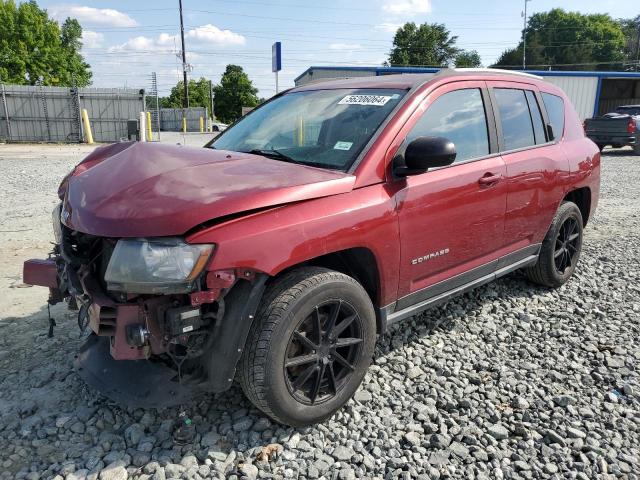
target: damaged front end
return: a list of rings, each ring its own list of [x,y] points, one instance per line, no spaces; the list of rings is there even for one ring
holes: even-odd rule
[[[214,245],[189,244],[177,237],[144,239],[99,237],[72,230],[60,221],[61,206],[53,212],[56,245],[47,260],[29,260],[24,263],[24,283],[50,287],[49,304],[67,301],[69,308],[78,311],[78,324],[81,331],[92,330],[76,360],[77,371],[85,381],[116,402],[137,407],[156,407],[182,403],[200,392],[217,392],[225,390],[231,385],[247,334],[264,287],[266,276],[249,270],[207,271],[207,267],[215,249]]]

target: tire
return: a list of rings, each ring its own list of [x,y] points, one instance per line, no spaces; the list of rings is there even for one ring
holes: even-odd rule
[[[525,269],[525,273],[529,280],[544,286],[555,288],[560,287],[572,276],[578,262],[582,246],[583,232],[583,224],[582,215],[577,205],[571,202],[563,202],[560,206],[543,241],[537,262],[534,266]]]
[[[605,144],[598,143],[596,144],[600,151],[601,153],[605,147]]]
[[[633,151],[635,155],[640,155],[640,142],[633,145]]]
[[[277,279],[267,289],[250,331],[244,352],[239,365],[239,381],[246,396],[259,409],[276,421],[294,427],[308,426],[328,419],[351,398],[360,384],[372,360],[376,337],[375,315],[372,303],[363,287],[354,279],[341,273],[318,267],[304,267],[290,272]],[[332,330],[342,346],[330,347],[331,340],[327,333]],[[336,318],[333,329],[329,328],[331,317]],[[340,360],[345,360],[353,369],[348,369]],[[323,372],[322,380],[318,384],[318,376]]]

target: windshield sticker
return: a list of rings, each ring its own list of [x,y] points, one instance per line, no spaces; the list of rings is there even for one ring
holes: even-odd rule
[[[342,150],[349,151],[353,144],[353,142],[339,141],[337,141],[333,148],[337,150]]]
[[[339,104],[352,105],[377,106],[384,106],[388,101],[392,99],[392,96],[376,95],[348,95],[339,101]]]

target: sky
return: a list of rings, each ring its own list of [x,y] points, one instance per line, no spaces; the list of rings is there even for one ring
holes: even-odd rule
[[[187,61],[191,66],[190,78],[206,77],[218,83],[227,63],[242,65],[262,97],[267,98],[275,94],[275,80],[271,68],[271,46],[276,40],[282,43],[282,70],[279,75],[280,90],[293,86],[295,78],[310,66],[332,65],[351,66],[378,66],[387,58],[395,30],[407,21],[444,23],[457,38],[457,47],[479,51],[485,67],[494,62],[503,50],[516,46],[522,33],[524,0],[357,0],[351,1],[329,0],[315,1],[279,0],[183,0]],[[179,57],[180,48],[178,0],[114,0],[110,1],[84,0],[80,4],[49,0],[38,0],[39,5],[47,9],[50,15],[61,22],[68,16],[78,19],[83,27],[83,54],[93,70],[93,86],[151,88],[151,72],[156,72],[160,94],[165,96],[182,76]],[[608,13],[615,18],[632,18],[640,13],[637,2],[617,0],[569,0],[563,1],[529,0],[528,14],[559,7],[584,13]]]

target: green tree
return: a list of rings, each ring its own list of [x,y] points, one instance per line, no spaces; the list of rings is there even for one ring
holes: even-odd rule
[[[91,83],[91,75],[90,67],[84,60],[80,52],[82,45],[81,41],[82,29],[77,20],[68,18],[61,27],[57,22],[49,18],[46,10],[39,8],[34,0],[16,5],[14,0],[0,0],[0,79],[5,82],[18,84],[33,85],[41,78],[44,85],[70,86],[85,86]]]
[[[210,87],[209,80],[201,76],[197,81],[193,79],[189,80],[188,86],[189,107],[206,107],[211,114]],[[182,108],[184,100],[184,81],[179,81],[171,90],[170,95],[161,99],[162,108]]]
[[[451,36],[449,30],[442,24],[432,24],[424,23],[418,26],[412,22],[408,22],[397,30],[393,40],[393,46],[386,65],[397,66],[433,66],[438,67],[450,65],[460,50],[455,45],[457,37]]]
[[[632,19],[623,19],[619,20],[625,39],[624,53],[627,64],[627,69],[632,69],[640,72],[640,15],[639,15]]]
[[[242,115],[242,107],[254,107],[258,105],[259,101],[257,94],[258,90],[253,85],[247,74],[243,71],[242,67],[235,65],[227,65],[225,72],[222,76],[220,84],[214,87],[214,104],[216,118],[225,123],[232,123]]]
[[[621,69],[624,58],[625,37],[620,24],[605,14],[582,14],[578,12],[568,12],[562,9],[556,8],[548,12],[536,13],[530,17],[526,30],[526,59],[527,67],[540,69],[551,68],[562,70],[614,70]],[[518,68],[522,63],[523,46],[521,41],[516,48],[504,51],[494,66],[510,68]]]
[[[462,51],[458,53],[455,57],[454,61],[455,67],[462,68],[476,68],[481,67],[481,59],[479,54],[475,49],[470,51]]]

